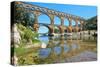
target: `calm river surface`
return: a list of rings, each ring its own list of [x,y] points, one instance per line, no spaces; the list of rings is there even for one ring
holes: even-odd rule
[[[24,62],[19,63],[22,64],[45,64],[58,63],[73,62],[88,61],[96,61],[97,59],[97,38],[91,35],[82,35],[74,34],[71,36],[66,35],[64,36],[60,36],[62,35],[56,36],[43,36],[39,37],[39,39],[43,44],[40,45],[44,46],[46,47],[41,48],[43,47],[33,47],[32,50],[30,49],[31,51],[26,54],[23,55],[25,56],[20,57],[20,61],[22,57],[23,58],[25,59]]]
[[[93,35],[87,35],[81,36],[77,34],[72,35],[74,36],[55,36],[51,37],[49,36],[45,36],[39,37],[39,41],[40,40],[46,44],[46,48],[40,48],[39,51],[39,56],[40,58],[45,60],[46,59],[52,59],[52,63],[63,62],[72,62],[76,61],[74,62],[83,61],[93,61],[97,59],[96,56],[97,58],[96,52],[97,54],[97,41],[96,39],[98,38],[91,36]]]

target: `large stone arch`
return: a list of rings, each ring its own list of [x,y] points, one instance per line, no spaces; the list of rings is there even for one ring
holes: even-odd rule
[[[64,19],[64,24],[65,26],[69,26],[69,22],[67,18]]]
[[[39,28],[38,33],[48,33],[50,29],[48,26],[43,25],[39,24]],[[45,29],[45,30],[44,31],[44,29]]]
[[[59,16],[55,15],[54,18],[54,24],[59,25],[61,24],[61,18]]]
[[[72,32],[75,32],[76,28],[75,30],[76,26],[76,23],[74,19],[72,19]]]
[[[64,22],[65,30],[64,30],[66,34],[68,31],[67,26],[68,28],[69,24],[68,18],[64,18]]]
[[[42,13],[39,15],[38,16],[38,23],[44,23],[50,24],[51,22],[50,16],[48,14]],[[39,19],[40,19],[40,20],[39,21]],[[48,22],[49,23],[47,23],[47,22]]]
[[[43,26],[47,28],[48,28],[48,34],[51,35],[51,33],[53,30],[53,29],[50,25],[46,24],[39,23],[40,28],[42,26]]]
[[[39,26],[38,24],[38,20],[37,19],[38,19],[38,16],[43,13],[50,17],[50,19],[51,21],[50,21],[51,23],[50,23],[51,24],[50,27],[53,31],[51,32],[52,33],[54,32],[53,26],[54,27],[55,22],[54,22],[54,16],[59,16],[60,17],[60,19],[63,19],[61,17],[67,17],[70,22],[72,19],[83,19],[85,20],[84,18],[78,16],[72,15],[71,14],[67,14],[67,13],[59,12],[59,11],[55,11],[56,10],[49,9],[44,7],[40,7],[36,5],[31,5],[26,3],[28,3],[20,2],[18,3],[16,2],[15,4],[17,4],[17,5],[23,5],[22,7],[24,7],[25,11],[28,11],[28,12],[33,12],[34,14],[35,14],[35,20],[33,25],[34,31],[37,31]],[[72,23],[69,22],[69,25],[67,29],[72,29],[72,26],[71,25]],[[63,29],[63,26],[62,26],[63,25],[63,23],[61,24],[61,22],[64,20],[61,20],[60,24],[61,26],[60,27],[62,27],[62,29]],[[77,32],[79,31],[78,26],[76,25],[77,26],[75,29],[76,29]],[[73,32],[71,30],[69,30],[69,32]],[[69,18],[71,18],[71,20],[69,20]],[[77,21],[77,20],[74,20]],[[35,12],[35,13],[34,13]],[[63,30],[62,30],[63,31]]]
[[[47,15],[49,14],[41,13],[42,12],[36,13],[34,11],[36,19],[34,20],[38,21],[33,23],[38,25],[38,29],[37,32],[39,30],[40,24],[38,23],[43,23],[44,24],[48,22],[49,25],[51,22],[51,20],[49,16]],[[41,25],[46,27],[50,30],[51,29],[47,26],[43,25]],[[36,14],[37,14],[37,15],[36,16]],[[44,18],[45,18],[45,19],[44,20]]]
[[[61,20],[60,16],[56,15],[54,17],[54,24],[56,25],[60,25],[56,27],[58,28],[56,29],[59,29],[60,34],[61,32],[60,24],[61,26]],[[56,32],[55,28],[54,31],[55,32]]]
[[[51,9],[48,9],[48,8],[41,8],[41,7],[35,5],[33,5],[34,6],[30,5],[25,8],[28,8],[29,12],[33,12],[35,14],[35,24],[33,26],[34,29],[35,29],[35,31],[38,30],[39,25],[38,25],[38,20],[37,20],[39,16],[43,14],[44,15],[48,16],[50,18],[50,23],[51,25],[49,26],[51,29],[52,31],[51,33],[53,33],[54,32],[54,28],[53,27],[54,27],[54,24],[56,24],[56,22],[54,20],[55,18],[55,16],[58,17],[61,20],[59,21],[59,30],[61,33],[63,33],[63,26],[62,25],[63,25],[63,22],[65,24],[65,22],[64,21],[65,19],[63,20],[62,17],[68,18],[68,21],[69,21],[69,18],[73,19],[74,20],[74,19],[80,19],[81,17],[78,17],[70,14],[62,13],[62,12],[55,11]],[[69,26],[68,26],[67,31],[71,32],[75,30],[70,31],[70,29],[73,27],[70,25],[70,22],[69,22]],[[78,29],[78,26],[77,27],[75,27],[75,29],[78,32],[80,28]],[[23,7],[25,7],[25,5],[28,5],[26,4],[24,5]],[[24,4],[24,3],[23,3]],[[76,21],[76,20],[75,20]],[[78,29],[78,30],[77,29]]]
[[[58,26],[57,26],[59,30],[59,32],[63,35],[65,29],[64,22],[65,17],[64,17],[57,15],[57,18],[58,16],[60,20]]]

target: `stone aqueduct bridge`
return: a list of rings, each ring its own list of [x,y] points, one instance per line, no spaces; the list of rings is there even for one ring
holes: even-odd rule
[[[66,29],[68,32],[72,32],[72,30],[76,31],[77,33],[80,29],[82,32],[83,28],[83,24],[85,23],[85,19],[81,17],[73,15],[67,13],[61,12],[51,9],[43,7],[42,7],[35,5],[31,4],[33,5],[27,3],[21,2],[15,2],[15,4],[23,6],[22,7],[22,9],[23,7],[26,12],[30,12],[34,14],[35,16],[35,20],[33,24],[33,28],[35,32],[36,31],[37,32],[39,28],[38,17],[39,16],[42,14],[46,14],[50,19],[50,25],[48,27],[51,35],[52,34],[54,33],[54,24],[55,26],[54,17],[56,16],[60,18],[61,20],[61,24],[59,26],[60,33],[63,34],[65,31]],[[64,26],[64,21],[66,18],[69,22],[69,26]],[[72,26],[72,20],[74,20],[76,24],[75,23],[75,27]],[[80,23],[80,27],[78,27],[78,23]]]

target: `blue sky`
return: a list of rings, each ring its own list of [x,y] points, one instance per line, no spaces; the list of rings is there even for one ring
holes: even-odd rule
[[[95,6],[70,5],[71,4],[37,3],[37,2],[27,2],[31,4],[37,5],[42,7],[46,7],[46,8],[53,9],[53,10],[60,11],[60,12],[65,12],[65,13],[68,13],[73,15],[80,16],[80,17],[83,17],[83,18],[88,19],[94,16],[96,16],[97,15],[97,7]],[[39,16],[38,21],[39,21],[39,23],[49,23],[50,24],[50,20],[49,17],[43,14],[43,15]],[[47,32],[48,30],[46,27],[43,27],[43,26],[39,27],[42,28],[40,29],[39,32]],[[55,22],[55,24],[60,24],[60,19],[58,17],[55,17],[54,22]],[[66,18],[64,22],[64,25],[68,26],[69,23],[68,23],[68,20]],[[72,21],[72,25],[75,25],[75,22],[74,21]],[[43,29],[42,31],[41,29]],[[44,19],[45,18],[45,19]],[[43,31],[44,30],[44,31]]]

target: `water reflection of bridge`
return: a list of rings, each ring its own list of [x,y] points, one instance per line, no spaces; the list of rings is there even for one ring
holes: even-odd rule
[[[70,39],[65,40],[67,39],[63,39],[66,37],[62,36],[59,38],[49,37],[49,41],[47,45],[47,48],[44,48],[40,49],[40,56],[42,59],[45,58],[50,58],[48,59],[52,58],[50,59],[55,60],[55,58],[58,59],[62,59],[71,57],[80,53],[83,51],[88,50],[92,50],[96,45],[91,46],[91,44],[92,44],[94,43],[88,44],[90,45],[86,44],[87,43],[83,41],[86,40],[93,40],[94,42],[95,38],[91,39],[91,38],[84,39],[84,38],[79,40],[78,38],[74,40]]]

